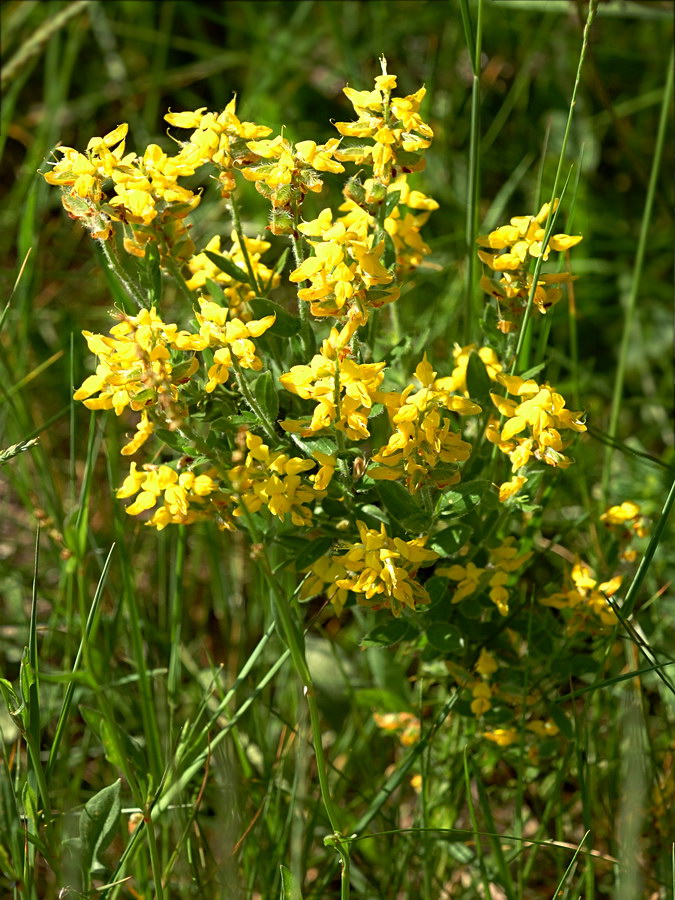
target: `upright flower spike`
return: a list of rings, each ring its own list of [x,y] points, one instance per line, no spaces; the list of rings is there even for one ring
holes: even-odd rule
[[[521,216],[512,218],[509,225],[500,226],[489,234],[476,238],[481,249],[477,252],[482,262],[500,276],[496,281],[486,276],[481,278],[481,287],[496,300],[500,317],[498,326],[506,333],[517,329],[517,319],[525,310],[532,287],[532,276],[529,271],[531,260],[541,257],[546,261],[551,250],[559,252],[566,251],[577,245],[584,238],[560,233],[550,237],[548,244],[544,249],[545,223],[551,212],[550,204],[546,203],[536,216]],[[552,274],[540,274],[532,301],[541,314],[545,314],[562,296],[562,290],[555,286],[575,280],[575,276],[565,272]],[[554,209],[559,205],[556,199]]]
[[[381,57],[382,75],[375,77],[375,89],[371,91],[357,91],[347,86],[342,90],[351,103],[358,117],[356,122],[336,122],[335,126],[341,135],[361,139],[372,139],[372,144],[336,150],[335,157],[340,160],[372,165],[375,181],[387,186],[399,173],[418,171],[424,167],[422,152],[430,146],[434,131],[422,119],[419,110],[426,91],[423,86],[414,94],[404,97],[392,97],[392,92],[397,86],[397,77],[386,72],[386,60]]]
[[[420,387],[410,384],[402,393],[394,392],[382,395],[381,400],[387,408],[393,432],[386,445],[380,448],[371,456],[376,465],[368,469],[368,476],[378,480],[404,480],[409,491],[415,492],[426,483],[445,487],[460,480],[458,463],[470,458],[471,446],[454,431],[448,411],[470,416],[481,412],[480,406],[462,397],[452,394],[447,388],[448,378],[438,378],[425,357],[417,367],[415,374]]]
[[[178,385],[193,375],[199,365],[195,358],[186,360],[184,365],[176,366],[171,360],[170,349],[176,347],[177,325],[164,323],[153,309],[141,310],[137,316],[121,316],[121,321],[111,328],[109,336],[83,332],[90,349],[99,359],[95,375],[88,376],[73,396],[91,410],[112,409],[119,416],[127,406],[134,410],[141,410],[158,403],[166,412],[176,403],[178,396]]]
[[[317,403],[311,419],[287,420],[281,423],[284,430],[308,436],[333,426],[356,442],[369,437],[367,421],[372,407],[379,395],[379,388],[384,377],[385,363],[358,364],[351,358],[350,341],[356,329],[362,321],[362,317],[353,316],[339,333],[335,328],[323,343],[320,352],[314,356],[309,365],[294,365],[289,372],[281,375],[279,380],[286,390],[303,398]]]
[[[239,517],[255,513],[264,508],[282,521],[288,516],[296,527],[311,526],[313,515],[311,506],[325,495],[325,490],[319,490],[309,482],[303,479],[303,474],[315,468],[316,461],[290,456],[284,453],[272,450],[255,434],[247,432],[245,441],[248,452],[244,463],[233,468],[227,473],[239,502],[233,516]]]
[[[564,439],[560,432],[567,430],[579,433],[586,431],[586,426],[582,420],[582,413],[568,410],[564,398],[551,386],[545,383],[540,385],[532,379],[526,381],[520,377],[498,374],[496,380],[506,388],[508,393],[519,398],[519,402],[491,392],[491,398],[499,413],[507,420],[501,428],[496,417],[490,420],[486,428],[486,437],[511,459],[513,473],[518,473],[533,458],[552,466],[566,468],[573,462],[561,452],[571,443],[571,439]],[[506,499],[514,494],[527,479],[517,483],[523,477],[521,472],[516,479],[501,486],[500,499]]]
[[[369,528],[360,520],[357,524],[361,541],[347,546],[345,554],[338,558],[347,571],[347,576],[336,581],[337,587],[350,590],[356,594],[359,603],[377,610],[383,608],[389,608],[394,616],[399,616],[405,607],[413,609],[418,605],[423,605],[429,602],[427,591],[414,577],[418,568],[429,564],[439,557],[437,552],[425,548],[425,538],[417,538],[407,542],[397,538],[390,538],[383,524],[378,532]]]

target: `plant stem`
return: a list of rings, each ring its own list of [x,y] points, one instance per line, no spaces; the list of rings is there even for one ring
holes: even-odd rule
[[[643,267],[650,221],[655,197],[658,174],[660,168],[673,93],[673,78],[674,58],[671,50],[666,83],[663,95],[658,131],[641,225],[630,291],[626,307],[622,338],[614,387],[608,432],[611,439],[616,437],[625,376],[626,364],[632,331],[632,326]],[[602,496],[605,506],[607,502],[613,448],[608,444],[605,455],[602,484]]]
[[[321,726],[313,679],[305,656],[304,635],[298,623],[294,621],[289,602],[274,574],[265,545],[261,540],[252,516],[245,511],[245,517],[253,540],[262,547],[258,557],[258,561],[270,587],[274,610],[295,669],[303,685],[303,691],[308,707],[321,796],[331,828],[333,833],[323,841],[328,846],[333,846],[339,854],[342,866],[341,877],[341,900],[349,900],[350,892],[350,875],[349,842],[343,839],[338,817],[328,781],[326,760],[323,748]]]
[[[234,193],[230,196],[230,203],[232,214],[233,226],[238,238],[239,244],[253,288],[259,294],[262,290],[258,281],[249,256],[241,223],[237,202]]]
[[[255,399],[243,374],[242,368],[233,353],[232,359],[237,385],[243,398],[253,413],[257,416],[266,435],[274,444],[277,444],[279,439],[274,428],[274,426]]]
[[[536,260],[527,304],[518,338],[517,345],[511,369],[511,375],[516,373],[528,323],[530,319],[539,275],[543,261],[544,249],[548,246],[548,242],[553,229],[557,213],[554,206],[558,191],[573,116],[576,105],[576,99],[587,48],[590,31],[597,10],[598,0],[590,0],[587,19],[585,24],[577,70],[560,153],[551,195],[548,221],[542,245],[542,253]]]
[[[99,243],[106,263],[113,274],[120,283],[131,300],[141,309],[147,308],[136,286],[128,277],[122,266],[114,243],[115,237],[113,236],[110,241],[100,240]]]
[[[475,255],[474,241],[477,231],[478,213],[480,128],[480,80],[481,68],[483,0],[478,0],[477,13],[477,21],[475,39],[472,33],[467,0],[462,0],[461,7],[467,45],[473,68],[470,131],[469,162],[466,219],[467,278],[464,323],[464,344],[470,343],[473,333],[474,305]]]

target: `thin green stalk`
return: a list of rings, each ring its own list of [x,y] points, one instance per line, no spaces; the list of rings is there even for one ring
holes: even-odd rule
[[[172,276],[184,298],[189,302],[190,306],[194,305],[195,295],[188,287],[180,268],[174,259],[168,253],[163,260],[162,264]]]
[[[98,244],[100,248],[106,264],[111,272],[122,286],[128,297],[141,309],[146,307],[138,288],[129,278],[122,266],[115,245],[115,237],[113,236],[110,241],[103,240],[99,240]]]
[[[632,327],[641,280],[652,212],[665,141],[666,132],[669,121],[673,94],[674,68],[674,54],[671,50],[655,148],[653,153],[650,176],[641,225],[630,291],[626,306],[621,345],[620,349],[612,401],[608,431],[611,438],[615,438],[618,430],[618,422],[623,393],[626,365],[632,332]],[[602,483],[603,504],[607,506],[613,449],[608,445],[605,455]]]
[[[255,272],[252,265],[246,244],[239,213],[238,205],[234,193],[230,196],[230,204],[234,229],[237,235],[240,247],[252,285],[256,293],[261,293],[262,289],[258,282]]]
[[[79,646],[72,668],[73,677],[78,670],[85,650],[85,645],[88,640],[97,614],[100,601],[107,576],[115,544],[113,543],[104,564],[92,602]],[[57,762],[60,745],[66,725],[75,687],[74,677],[67,685],[61,710],[51,744],[46,771],[47,780],[49,779]]]
[[[273,423],[264,412],[253,395],[245,378],[241,367],[236,357],[232,354],[232,361],[237,385],[243,398],[253,413],[258,417],[260,424],[269,440],[276,445],[279,439],[275,431]]]
[[[675,500],[675,481],[674,479],[660,516],[655,526],[645,553],[641,560],[632,582],[627,592],[621,610],[622,614],[626,619],[630,616],[634,609],[639,591],[657,548],[660,542]]]
[[[599,0],[590,0],[587,19],[585,24],[576,75],[563,139],[551,195],[549,215],[542,246],[547,246],[555,222],[556,214],[554,207],[557,196],[574,112],[577,102],[576,98],[587,49],[590,30],[596,14]],[[529,296],[521,327],[511,370],[511,374],[515,374],[518,368],[520,356],[528,324],[531,316],[534,298],[539,274],[543,261],[543,254],[536,259]]]
[[[464,324],[464,343],[468,344],[473,337],[475,279],[476,257],[474,242],[477,233],[478,217],[480,143],[480,83],[481,65],[483,0],[478,0],[477,9],[477,20],[475,38],[472,32],[467,0],[461,0],[461,7],[467,45],[473,68],[472,86],[469,157],[466,221],[467,279]]]
[[[297,269],[301,265],[304,260],[304,256],[301,245],[295,235],[291,233],[290,238],[294,260]],[[298,313],[303,327],[310,327],[309,322],[309,304],[298,297]],[[298,290],[301,285],[298,285]]]
[[[342,867],[341,876],[341,900],[349,900],[350,892],[350,871],[349,844],[343,840],[339,820],[328,782],[326,760],[323,748],[321,724],[315,695],[316,691],[305,655],[303,632],[293,617],[289,602],[273,572],[264,544],[261,540],[251,516],[247,514],[246,518],[253,540],[263,546],[258,561],[270,587],[275,611],[281,626],[281,630],[297,674],[301,680],[309,712],[321,796],[333,833],[324,839],[324,844],[335,848],[339,854]]]

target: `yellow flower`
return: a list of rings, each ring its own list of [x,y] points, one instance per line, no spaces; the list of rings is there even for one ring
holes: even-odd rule
[[[501,747],[508,747],[515,743],[519,740],[519,735],[517,730],[513,728],[497,728],[482,733],[483,737],[491,741]]]
[[[506,588],[509,575],[524,565],[532,556],[531,551],[519,555],[515,543],[515,537],[507,537],[497,546],[489,549],[489,560],[486,567],[479,567],[470,561],[463,565],[455,564],[449,567],[438,567],[433,574],[446,577],[458,583],[451,602],[455,604],[460,602],[487,584],[490,588],[489,595],[491,600],[497,607],[501,615],[506,616],[509,610],[508,602],[509,594]]]
[[[419,109],[426,92],[424,87],[408,97],[391,97],[391,91],[396,87],[396,77],[386,73],[386,60],[381,59],[383,74],[376,77],[374,91],[357,91],[347,86],[342,90],[351,103],[358,117],[357,122],[336,122],[335,126],[342,136],[372,139],[374,143],[370,149],[374,178],[387,186],[397,174],[395,170],[399,164],[405,165],[407,171],[417,170],[423,166],[421,152],[430,146],[433,133],[429,125],[424,122],[419,114]],[[335,157],[340,160],[353,161],[351,148],[337,150]],[[359,165],[366,161],[360,158]]]
[[[143,410],[141,414],[141,418],[137,426],[136,434],[131,439],[121,450],[121,455],[134,455],[148,439],[154,431],[154,425],[149,419],[147,410]]]
[[[270,450],[257,435],[247,431],[246,444],[249,451],[243,464],[236,466],[227,473],[238,498],[238,505],[233,514],[238,517],[257,512],[264,507],[283,521],[288,514],[293,524],[299,527],[311,525],[312,511],[308,505],[325,496],[325,492],[303,480],[302,475],[316,466],[314,460],[291,457],[284,453]]]
[[[411,713],[407,712],[391,713],[386,713],[382,714],[375,712],[373,718],[378,727],[387,732],[398,732],[400,741],[402,745],[407,747],[413,745],[419,741],[421,732],[421,724],[419,719]]]
[[[501,275],[497,282],[486,276],[481,279],[481,287],[496,300],[500,317],[498,326],[505,334],[517,327],[514,319],[521,315],[526,307],[532,287],[532,276],[528,270],[531,260],[541,257],[546,261],[551,251],[568,251],[582,240],[582,236],[572,236],[561,233],[551,236],[547,248],[542,247],[545,231],[544,225],[550,213],[550,204],[546,203],[536,216],[523,216],[511,218],[509,225],[500,226],[489,234],[477,238],[477,243],[481,246],[498,252],[492,253],[482,249],[478,251],[478,257],[491,269]],[[554,285],[573,281],[575,277],[568,273],[540,274],[532,300],[542,315],[562,297],[562,290]],[[502,318],[505,309],[507,315]]]
[[[583,629],[588,613],[592,614],[604,625],[610,626],[617,624],[617,617],[607,598],[612,598],[621,585],[622,577],[617,575],[608,581],[600,583],[596,580],[589,565],[579,561],[572,568],[571,577],[574,584],[574,589],[555,593],[539,600],[543,605],[558,609],[573,609],[574,615],[568,624],[568,631],[572,633]]]
[[[382,264],[381,259],[384,249],[384,242],[374,243],[374,236],[368,232],[373,222],[372,217],[353,216],[333,222],[333,212],[328,208],[323,210],[315,220],[301,224],[298,229],[307,236],[307,241],[314,249],[314,255],[304,260],[289,276],[289,280],[296,283],[309,281],[309,286],[298,289],[298,299],[309,302],[312,313],[317,316],[339,316],[352,309],[377,308],[396,299],[400,291],[392,285],[393,277]]]
[[[572,462],[561,453],[569,444],[571,440],[563,440],[560,432],[567,429],[576,432],[586,431],[586,426],[581,419],[582,413],[568,410],[561,394],[548,384],[539,385],[532,379],[526,381],[519,377],[499,374],[496,380],[507,388],[507,392],[518,397],[520,402],[491,393],[493,402],[500,414],[507,419],[499,433],[493,421],[488,424],[486,436],[511,458],[513,472],[525,466],[531,456],[553,466],[567,467]],[[519,487],[515,480],[502,486],[505,498],[515,492]]]
[[[602,514],[600,518],[608,527],[617,526],[624,528],[628,527],[633,530],[638,537],[644,537],[648,534],[647,525],[647,521],[641,514],[641,509],[639,505],[631,501],[624,501],[623,503],[610,507]]]
[[[479,659],[475,667],[476,671],[481,675],[490,676],[497,670],[498,665],[493,655],[483,647],[480,653]]]
[[[121,322],[110,329],[110,337],[83,331],[90,350],[98,357],[99,362],[95,374],[88,377],[73,395],[75,400],[81,400],[88,409],[114,409],[119,416],[127,405],[134,410],[140,410],[151,404],[159,404],[166,412],[170,411],[178,396],[177,384],[185,381],[196,371],[198,364],[194,359],[181,369],[179,378],[174,377],[174,366],[170,359],[170,348],[174,347],[178,329],[176,325],[164,323],[153,308],[141,310],[137,316],[120,315]]]
[[[339,334],[337,329],[332,329],[329,337],[323,342],[320,353],[316,354],[308,365],[296,365],[279,379],[286,390],[317,403],[311,421],[303,420],[281,423],[287,431],[299,431],[306,436],[332,426],[343,432],[352,440],[360,440],[369,437],[367,419],[383,379],[385,363],[358,364],[350,358],[349,342],[360,320],[352,318]]]
[[[398,617],[404,607],[414,608],[418,604],[425,604],[430,601],[426,590],[413,578],[419,566],[428,564],[439,557],[437,553],[424,547],[425,539],[419,538],[406,542],[398,538],[390,538],[383,524],[378,531],[370,529],[360,520],[357,524],[361,541],[347,546],[345,554],[338,559],[347,571],[347,575],[335,581],[338,587],[350,590],[357,594],[359,603],[375,609],[388,608]]]
[[[474,684],[472,691],[473,700],[470,705],[472,712],[477,716],[481,716],[491,708],[491,702],[492,690],[489,684],[479,681]]]
[[[166,465],[143,465],[143,471],[139,471],[135,463],[131,463],[130,471],[116,495],[121,500],[137,495],[135,499],[125,510],[130,515],[137,515],[154,508],[154,514],[145,523],[161,530],[169,524],[191,524],[196,521],[213,517],[221,528],[231,528],[229,521],[223,517],[223,510],[227,502],[217,481],[213,478],[214,472],[196,475],[191,470],[180,473]],[[161,498],[163,504],[157,506]]]
[[[436,375],[425,356],[414,372],[421,388],[411,384],[401,393],[394,392],[382,395],[381,399],[387,409],[394,432],[386,445],[373,454],[372,461],[378,464],[367,471],[371,478],[393,480],[404,478],[409,491],[414,492],[429,481],[438,485],[451,485],[459,480],[458,462],[467,460],[471,452],[471,445],[461,439],[453,429],[450,417],[444,415],[444,411],[455,412],[461,415],[473,415],[480,412],[480,407],[463,397],[452,394],[447,388],[448,378],[436,379]]]
[[[502,483],[499,488],[499,498],[500,502],[504,502],[512,496],[519,492],[528,479],[524,476],[516,476],[509,481]]]

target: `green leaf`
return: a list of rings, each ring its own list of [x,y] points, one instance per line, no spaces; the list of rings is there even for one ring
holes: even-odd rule
[[[565,738],[572,740],[574,736],[574,729],[570,720],[563,710],[559,706],[552,704],[548,709],[549,714]]]
[[[445,557],[454,555],[466,544],[473,530],[468,526],[461,524],[454,524],[433,535],[429,547]]]
[[[466,374],[466,379],[467,387],[470,397],[480,404],[484,411],[492,408],[491,403],[490,392],[492,385],[485,366],[478,353],[474,351],[469,356]]]
[[[376,626],[364,636],[360,642],[360,647],[388,647],[402,640],[410,638],[414,636],[414,630],[409,623],[402,619],[393,617]]]
[[[156,242],[152,241],[146,250],[146,254],[144,258],[145,268],[144,276],[148,289],[150,305],[158,307],[161,305],[162,295],[162,281],[159,250]]]
[[[388,526],[390,522],[389,518],[385,512],[373,504],[365,504],[359,507],[359,515],[362,516],[366,523],[371,526],[376,523],[382,523]],[[368,521],[369,519],[374,521],[372,523]]]
[[[443,494],[438,503],[439,515],[457,517],[465,515],[481,503],[484,497],[490,490],[490,482],[486,480],[477,480],[463,484],[459,484]]]
[[[271,422],[275,422],[277,418],[279,410],[279,401],[277,392],[274,385],[274,380],[271,371],[265,371],[256,378],[254,385],[254,395],[263,413]]]
[[[273,271],[273,274],[270,278],[265,286],[265,292],[269,291],[271,287],[273,279],[273,275],[281,275],[283,273],[290,250],[290,248],[286,247],[278,259]]]
[[[255,289],[257,286],[253,284],[247,271],[237,265],[230,257],[215,253],[206,249],[204,252],[208,259],[235,281],[239,283],[243,283],[251,285]]]
[[[96,874],[104,868],[99,859],[99,854],[105,850],[112,840],[118,825],[121,812],[120,792],[121,788],[121,779],[117,779],[112,785],[105,787],[91,798],[86,804],[81,814],[79,822],[79,833],[82,856],[81,863],[84,871]]]
[[[255,318],[258,319],[272,315],[276,315],[276,320],[273,326],[267,330],[269,334],[275,334],[281,337],[289,337],[299,332],[301,328],[301,322],[298,316],[293,315],[278,304],[266,298],[260,297],[256,297],[249,301],[249,305]]]
[[[317,560],[328,553],[333,544],[333,539],[329,537],[320,537],[306,542],[303,548],[296,556],[294,562],[296,571],[301,571],[308,567]]]
[[[129,764],[140,774],[148,771],[148,764],[142,749],[121,727],[116,733],[118,740],[116,741],[109,723],[101,711],[81,704],[79,708],[86,723],[102,744],[106,758],[114,767],[125,773]]]
[[[302,900],[302,894],[297,880],[288,868],[280,864],[281,878],[281,891],[280,900]]]
[[[337,444],[329,438],[319,438],[307,439],[301,438],[295,435],[291,435],[293,442],[309,457],[314,458],[314,452],[317,451],[327,455],[333,455],[337,454]]]
[[[385,202],[385,218],[391,215],[391,214],[400,201],[401,191],[394,191],[387,194]]]
[[[154,431],[154,435],[165,444],[172,449],[182,454],[192,455],[194,449],[188,442],[185,437],[181,436],[178,432],[167,429],[158,428]]]
[[[9,714],[17,727],[23,727],[22,711],[23,705],[16,693],[11,683],[6,679],[0,677],[0,692],[2,695]]]
[[[205,283],[208,291],[211,297],[215,302],[224,307],[229,307],[229,302],[221,286],[213,279],[207,278]]]
[[[404,487],[396,482],[391,482],[383,481],[378,483],[377,490],[384,506],[391,514],[393,521],[403,521],[407,519],[419,517],[422,510]]]
[[[429,643],[436,649],[444,653],[449,654],[456,653],[462,650],[464,646],[464,640],[459,630],[448,623],[439,622],[435,622],[426,629],[426,636]]]

